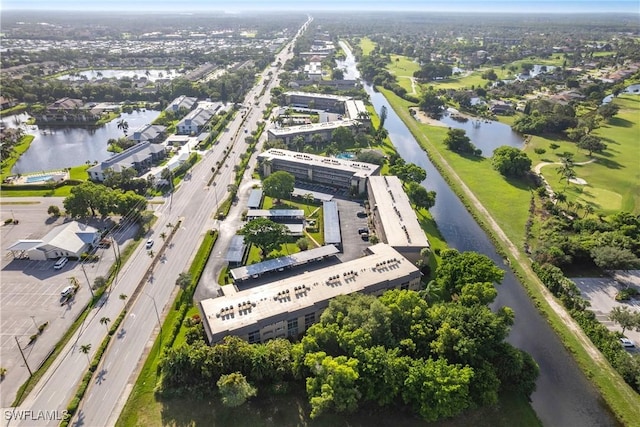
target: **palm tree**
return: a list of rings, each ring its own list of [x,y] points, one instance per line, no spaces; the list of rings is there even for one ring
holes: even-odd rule
[[[108,331],[108,325],[111,321],[112,320],[108,317],[103,317],[100,319],[100,323],[104,325],[105,325]]]
[[[92,344],[84,344],[86,345],[81,345],[79,349],[80,352],[86,355],[87,359],[88,363],[89,362],[89,358],[88,354],[90,351],[92,346],[90,345]]]
[[[167,236],[165,232],[161,232],[160,235],[161,239],[164,240],[165,240]]]
[[[571,156],[563,156],[561,159],[561,166],[557,168],[557,172],[561,175],[561,178],[566,179],[569,184],[570,180],[576,177],[576,173],[574,169],[574,164],[573,160]]]
[[[124,304],[125,301],[128,297],[128,295],[123,293],[122,292],[119,296],[119,299],[123,301]]]
[[[127,121],[123,119],[120,119],[117,123],[117,127],[122,130],[126,138],[128,131],[129,125]]]
[[[582,218],[586,218],[588,214],[589,215],[593,214],[595,210],[593,206],[590,204],[586,204],[586,205],[584,208],[584,217]]]
[[[558,204],[563,203],[564,203],[567,201],[567,197],[565,193],[563,192],[559,192],[555,193],[555,199]]]

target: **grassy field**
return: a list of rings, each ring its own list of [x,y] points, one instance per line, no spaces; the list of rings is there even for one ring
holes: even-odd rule
[[[372,40],[367,37],[363,37],[360,41],[359,45],[363,51],[363,55],[369,55],[376,45]]]
[[[35,136],[31,135],[24,135],[21,139],[15,146],[13,151],[10,157],[2,160],[2,167],[0,173],[0,181],[11,175],[11,170],[19,158],[23,153],[27,151],[32,141],[34,140]]]
[[[420,65],[409,57],[392,54],[391,57],[391,61],[386,68],[389,72],[397,77],[398,84],[404,88],[411,95],[414,91],[411,82],[414,72],[420,70]]]
[[[565,192],[569,200],[594,207],[596,213],[607,215],[623,210],[637,214],[640,213],[640,173],[639,163],[640,155],[640,141],[637,137],[640,133],[640,98],[636,95],[621,95],[613,101],[621,108],[617,116],[593,132],[607,144],[607,148],[602,154],[594,153],[590,158],[585,150],[580,150],[573,142],[543,137],[533,137],[525,150],[532,159],[534,165],[540,162],[558,162],[560,157],[566,153],[572,154],[575,163],[580,163],[596,159],[593,163],[575,167],[577,177],[587,180],[587,185],[568,184],[556,173],[557,165],[544,166],[542,173],[555,191]],[[546,153],[539,155],[533,151],[537,148],[545,149]],[[551,143],[559,145],[555,150],[550,147]]]

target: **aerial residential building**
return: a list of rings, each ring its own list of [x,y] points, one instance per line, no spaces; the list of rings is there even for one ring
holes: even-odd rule
[[[136,129],[129,138],[139,143],[141,142],[148,141],[152,143],[161,143],[166,135],[166,127],[161,125],[156,125],[146,124]]]
[[[361,127],[361,122],[354,120],[338,120],[328,122],[307,124],[295,126],[276,128],[269,128],[267,132],[268,141],[279,139],[283,140],[287,145],[291,145],[298,136],[302,136],[307,144],[312,142],[314,135],[320,135],[322,142],[326,142],[331,141],[334,130],[340,127],[345,127],[355,132]]]
[[[366,180],[371,176],[378,174],[381,166],[372,164],[328,157],[279,149],[271,149],[260,154],[258,159],[265,177],[276,171],[282,170],[293,174],[295,178],[304,181],[326,184],[332,187],[351,190],[359,194],[366,192]]]
[[[175,114],[181,110],[187,111],[191,111],[195,106],[198,98],[193,97],[189,97],[182,95],[173,100],[169,106],[164,110]]]
[[[424,231],[421,227],[414,211],[398,177],[394,176],[371,176],[367,182],[369,204],[376,234],[382,242],[387,243],[415,264],[421,257],[420,253],[423,248],[429,248],[429,243]]]
[[[164,145],[159,144],[155,144],[145,141],[131,147],[88,169],[90,179],[94,181],[104,181],[105,177],[105,172],[108,170],[118,173],[122,172],[124,169],[131,168],[136,170],[139,175],[145,172],[155,163],[158,162],[164,158],[166,154]]]
[[[43,113],[35,115],[36,121],[40,123],[44,123],[52,125],[87,124],[94,123],[101,118],[99,112],[93,111],[85,105],[81,99],[74,99],[66,97],[58,100],[48,105]]]
[[[215,111],[204,108],[196,108],[176,124],[176,134],[181,135],[195,135],[200,133],[204,128],[208,121],[212,118],[215,113]]]
[[[284,94],[287,104],[294,107],[300,107],[321,110],[339,114],[344,114],[345,110],[344,103],[351,98],[343,96],[327,94],[291,91]]]
[[[307,75],[308,79],[312,81],[317,81],[322,79],[322,66],[321,62],[309,62],[311,63],[305,65],[304,70]]]
[[[227,335],[239,336],[251,343],[263,342],[270,339],[289,336],[295,338],[319,320],[321,314],[328,306],[331,299],[337,296],[359,292],[375,295],[380,295],[391,288],[418,290],[420,286],[421,274],[417,267],[388,245],[378,244],[367,248],[365,256],[351,261],[296,275],[232,294],[222,298],[205,299],[199,303],[204,329],[209,343],[213,344],[222,340]]]

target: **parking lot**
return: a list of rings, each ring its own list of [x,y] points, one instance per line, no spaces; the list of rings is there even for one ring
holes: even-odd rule
[[[614,307],[626,307],[635,312],[640,312],[640,299],[621,302],[615,300],[616,293],[625,286],[633,286],[640,290],[640,271],[628,271],[626,272],[618,272],[612,277],[580,278],[572,278],[571,280],[575,282],[584,298],[591,304],[589,310],[594,312],[598,320],[610,330],[621,332],[620,326],[609,320],[608,315]],[[627,329],[624,335],[635,343],[635,348],[627,349],[630,352],[640,352],[640,332]]]
[[[41,202],[15,203],[8,204],[3,200],[1,220],[12,216],[19,220],[19,224],[0,225],[2,257],[0,275],[0,358],[2,367],[8,369],[3,388],[14,390],[28,378],[28,372],[18,350],[17,341],[23,350],[29,367],[32,371],[37,369],[89,301],[91,296],[88,281],[92,284],[96,277],[106,275],[114,260],[113,249],[100,249],[95,253],[100,256],[98,261],[84,264],[84,273],[78,260],[71,260],[59,270],[52,268],[57,260],[38,261],[26,259],[14,259],[14,255],[6,249],[19,239],[39,239],[45,235],[54,227],[63,223],[65,218],[51,218],[46,211],[51,204],[61,205],[61,199],[43,198]],[[70,284],[70,277],[77,279],[80,285],[76,294],[66,300],[61,298],[61,291]],[[1,406],[8,407],[16,396],[3,392]],[[38,326],[48,323],[39,335]],[[38,339],[31,340],[31,335],[36,335]]]

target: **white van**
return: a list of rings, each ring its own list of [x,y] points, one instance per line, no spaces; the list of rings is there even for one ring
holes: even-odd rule
[[[59,270],[63,268],[66,263],[68,262],[68,258],[66,257],[62,257],[54,264],[54,268],[55,270]]]

